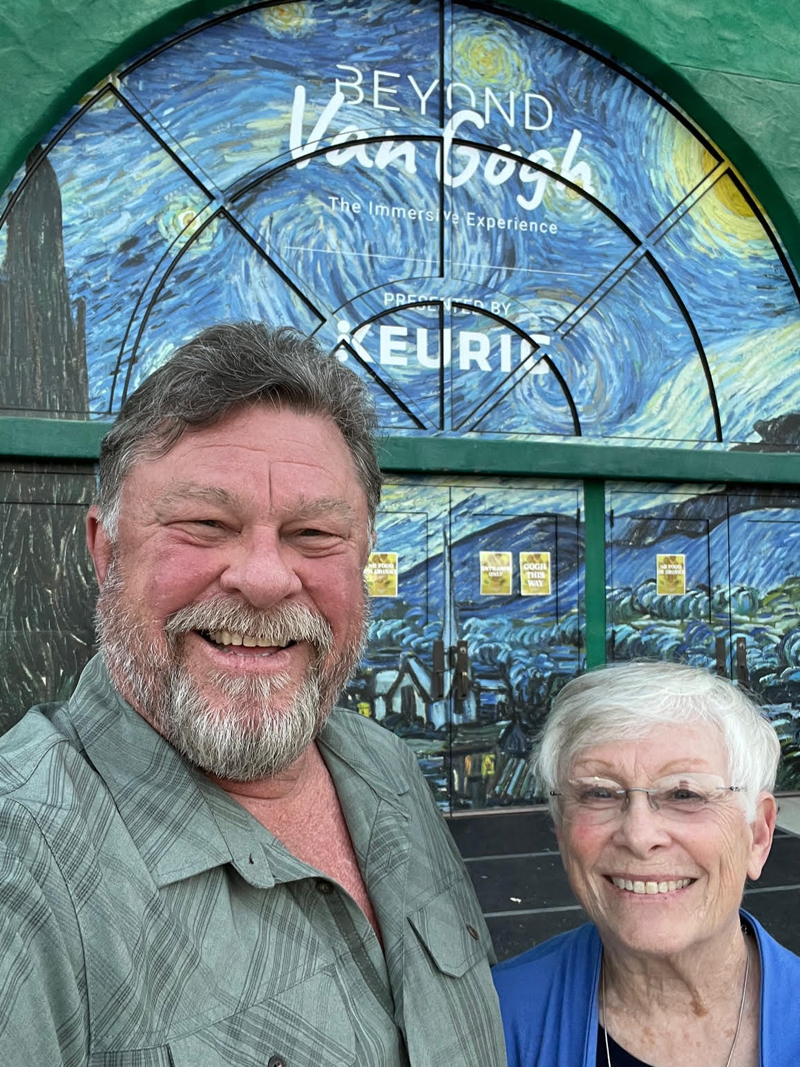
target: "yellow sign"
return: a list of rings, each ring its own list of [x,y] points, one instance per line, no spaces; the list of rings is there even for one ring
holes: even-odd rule
[[[521,587],[520,591],[522,596],[549,596],[551,592],[551,552],[520,552],[519,556],[520,564],[520,577]]]
[[[657,594],[662,595],[683,595],[686,590],[686,575],[685,554],[657,554]]]
[[[364,572],[367,588],[371,597],[398,597],[398,554],[394,552],[371,552]]]
[[[512,591],[512,552],[499,551],[489,552],[480,551],[480,595],[510,595]]]

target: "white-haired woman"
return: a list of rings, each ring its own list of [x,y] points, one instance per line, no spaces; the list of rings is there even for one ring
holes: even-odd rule
[[[633,663],[586,674],[568,683],[556,698],[537,753],[537,773],[544,792],[550,795],[562,859],[574,892],[593,922],[549,941],[495,969],[511,1067],[798,1067],[800,1063],[800,958],[777,944],[740,905],[746,878],[758,878],[770,850],[776,814],[773,792],[780,747],[773,729],[747,697],[729,682],[699,669],[667,663]]]

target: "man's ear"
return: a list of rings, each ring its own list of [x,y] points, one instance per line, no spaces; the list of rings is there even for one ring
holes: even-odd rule
[[[113,545],[98,515],[97,506],[91,505],[86,518],[86,537],[88,550],[93,562],[99,586],[103,586],[105,579],[113,554]]]
[[[751,827],[753,839],[747,873],[751,880],[758,879],[770,852],[777,815],[777,807],[775,799],[770,793],[762,793],[758,802],[756,818]]]

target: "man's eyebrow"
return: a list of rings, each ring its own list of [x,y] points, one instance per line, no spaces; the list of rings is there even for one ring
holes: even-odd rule
[[[285,509],[281,509],[289,517],[295,518],[300,521],[313,519],[322,516],[337,516],[343,519],[353,521],[356,516],[352,507],[343,499],[336,497],[328,497],[312,499],[301,497]]]
[[[223,487],[204,485],[192,482],[185,481],[176,483],[159,498],[156,509],[159,516],[166,510],[175,505],[179,505],[185,502],[192,502],[217,506],[224,508],[234,508],[241,504],[240,498]]]
[[[220,486],[204,485],[188,481],[182,481],[171,486],[159,499],[156,510],[159,518],[173,506],[188,502],[210,505],[228,509],[241,509],[246,503],[241,497]],[[308,521],[323,516],[337,516],[345,520],[354,521],[356,517],[354,510],[345,500],[337,497],[308,498],[301,496],[284,508],[279,509],[286,517],[302,521]]]

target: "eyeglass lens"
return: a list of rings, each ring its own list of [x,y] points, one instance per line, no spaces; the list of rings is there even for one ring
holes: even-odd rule
[[[676,774],[657,780],[647,787],[631,786],[627,787],[612,779],[593,777],[571,779],[562,794],[562,811],[565,817],[589,817],[597,821],[615,817],[626,809],[633,793],[640,792],[646,795],[651,809],[663,813],[666,817],[679,819],[700,814],[727,800],[736,789],[725,785],[723,779],[715,775],[691,774]]]

